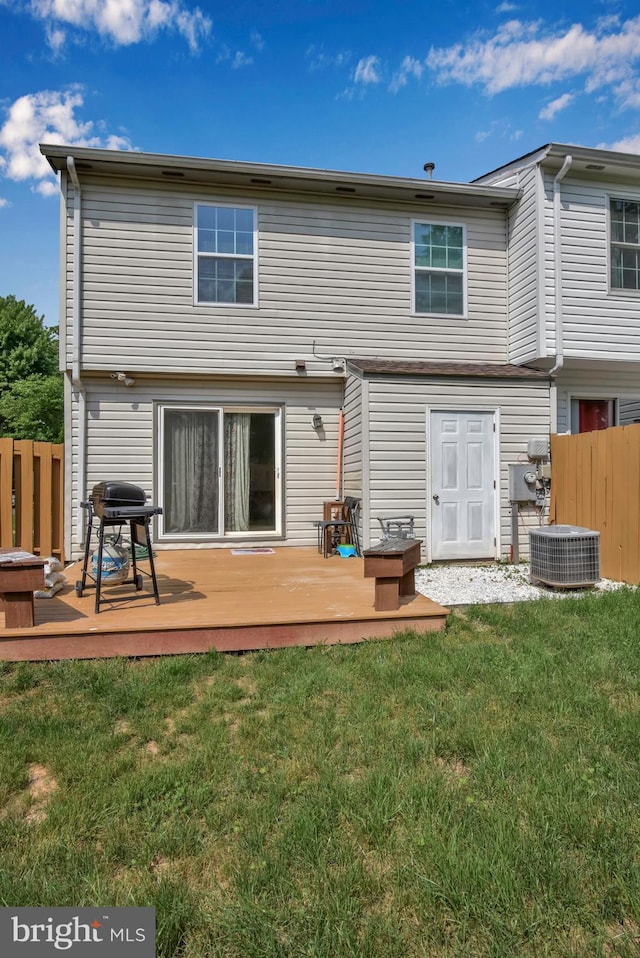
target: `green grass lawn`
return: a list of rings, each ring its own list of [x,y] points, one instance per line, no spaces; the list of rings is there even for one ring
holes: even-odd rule
[[[452,617],[448,632],[352,646],[125,661],[0,665],[0,902],[5,905],[156,905],[159,956],[191,958],[338,958],[636,956],[640,953],[640,595],[626,589],[620,593],[502,607],[478,607]]]

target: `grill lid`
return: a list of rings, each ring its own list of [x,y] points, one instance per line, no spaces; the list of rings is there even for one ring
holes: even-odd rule
[[[94,507],[99,503],[110,506],[125,505],[143,505],[146,501],[147,497],[143,489],[131,483],[119,481],[103,481],[93,486],[91,497]]]
[[[95,514],[101,519],[107,518],[105,511],[107,507],[112,510],[125,507],[129,510],[133,509],[144,510],[147,497],[143,489],[128,482],[114,481],[104,481],[94,485],[90,498]]]

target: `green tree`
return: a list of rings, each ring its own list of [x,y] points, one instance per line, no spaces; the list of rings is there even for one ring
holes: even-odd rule
[[[34,307],[10,295],[0,298],[0,435],[13,438],[57,442],[61,441],[63,430],[63,380],[58,368],[58,349],[57,328],[44,326],[44,317],[37,315]]]

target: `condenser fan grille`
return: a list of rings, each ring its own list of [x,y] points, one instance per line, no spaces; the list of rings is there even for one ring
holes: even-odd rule
[[[599,532],[580,527],[567,525],[543,527],[530,531],[530,566],[532,579],[548,585],[565,588],[592,586],[600,579],[599,562]]]

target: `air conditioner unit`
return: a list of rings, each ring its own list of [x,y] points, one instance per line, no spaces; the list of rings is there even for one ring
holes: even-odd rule
[[[599,532],[580,527],[567,525],[555,525],[541,528],[530,531],[530,569],[531,579],[547,585],[563,588],[571,588],[593,586],[600,577],[599,552]]]

